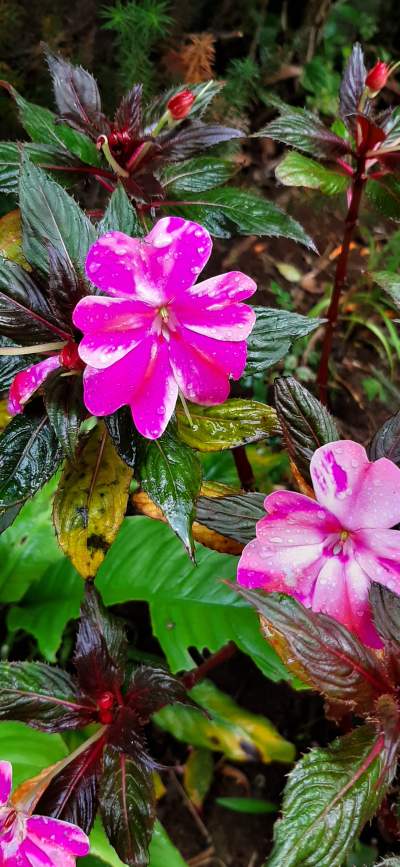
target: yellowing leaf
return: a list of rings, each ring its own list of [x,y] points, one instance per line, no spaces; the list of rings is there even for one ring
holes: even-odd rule
[[[67,462],[56,493],[54,503],[54,522],[60,546],[83,578],[94,577],[118,531],[124,517],[132,474],[132,470],[118,456],[102,423],[91,432],[74,464]]]
[[[231,399],[218,406],[206,407],[189,404],[189,412],[192,421],[191,425],[187,416],[181,407],[177,404],[177,417],[179,436],[188,445],[203,452],[212,452],[235,447],[261,439],[279,431],[279,426],[275,410],[269,406],[257,401],[241,399]]]
[[[183,777],[184,787],[191,801],[198,810],[200,810],[207,795],[212,782],[214,771],[214,761],[212,753],[209,749],[203,748],[194,748],[191,752],[187,761],[184,767],[184,773]]]
[[[259,760],[267,763],[273,761],[292,762],[295,754],[295,747],[283,738],[269,720],[262,716],[253,714],[237,705],[229,696],[219,690],[209,681],[204,681],[193,688],[190,692],[191,697],[206,711],[207,715],[192,707],[180,705],[168,705],[152,717],[157,724],[178,739],[194,746],[221,752],[229,759],[239,761]]]
[[[19,209],[15,209],[4,216],[0,219],[0,255],[17,263],[27,270],[31,270],[30,266],[27,261],[22,251],[22,238],[21,215]]]
[[[11,419],[11,417],[7,409],[7,400],[5,399],[0,401],[0,433],[3,431]]]

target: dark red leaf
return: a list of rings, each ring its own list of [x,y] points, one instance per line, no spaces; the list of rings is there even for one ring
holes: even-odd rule
[[[339,113],[348,128],[353,132],[355,127],[355,116],[358,110],[361,97],[363,93],[365,85],[366,71],[362,47],[359,43],[355,43],[343,76],[340,88],[340,96]],[[368,111],[368,104],[366,108]]]
[[[359,113],[356,117],[356,138],[358,153],[362,155],[374,149],[376,145],[385,140],[386,136],[384,131],[365,116]]]
[[[148,848],[152,833],[155,817],[155,805],[153,781],[151,771],[138,762],[108,746],[104,755],[104,770],[99,795],[101,815],[106,833],[121,860],[132,867],[145,867],[148,863]]]
[[[94,720],[96,708],[88,698],[81,695],[75,680],[61,669],[37,662],[5,662],[0,664],[0,720],[16,720],[27,723],[31,726],[47,732],[56,732],[83,727]]]
[[[142,724],[134,710],[126,706],[122,706],[117,710],[113,723],[109,726],[108,733],[108,743],[117,750],[127,754],[133,759],[137,760],[145,767],[151,769],[155,768],[155,761],[147,754],[142,729]]]
[[[101,99],[97,84],[93,76],[80,66],[75,66],[59,55],[54,54],[45,45],[45,53],[52,79],[56,104],[61,117],[68,121],[72,121],[74,126],[79,129],[93,134],[102,132],[109,127],[101,111]]]
[[[167,704],[175,703],[192,704],[181,681],[162,668],[153,668],[149,666],[144,666],[135,670],[128,686],[125,701],[130,708],[134,710],[138,718],[144,725],[152,715]]]
[[[201,149],[211,147],[222,142],[229,141],[236,138],[244,138],[245,134],[243,131],[218,124],[206,124],[199,120],[195,120],[183,124],[170,132],[160,135],[157,140],[162,146],[163,155],[173,160],[178,160],[185,159],[195,154]]]
[[[400,596],[387,588],[373,581],[370,592],[370,600],[372,608],[374,622],[379,633],[384,640],[395,643],[400,651]]]
[[[380,458],[385,457],[394,462],[395,464],[400,465],[400,411],[386,420],[376,433],[373,438],[369,446],[368,451],[370,460],[374,461]]]
[[[86,834],[90,833],[96,815],[98,788],[102,767],[102,758],[106,737],[102,736],[83,751],[52,780],[36,807],[37,813],[51,816],[58,819],[78,825]]]
[[[19,344],[28,345],[37,342],[53,340],[58,336],[63,338],[68,337],[68,333],[58,325],[39,283],[34,279],[32,275],[16,263],[0,258],[0,327],[2,335],[9,337]]]
[[[81,610],[81,615],[74,660],[81,688],[97,701],[105,692],[111,692],[118,698],[120,688],[124,678],[124,669],[127,645],[125,631],[121,621],[112,615],[104,606],[97,590],[90,582],[86,582],[85,597]]]
[[[142,84],[136,84],[131,89],[123,98],[115,114],[115,125],[119,131],[126,131],[134,138],[138,136],[141,129],[142,117],[142,92],[143,88]]]
[[[76,305],[85,295],[90,294],[89,287],[78,272],[65,249],[57,248],[48,243],[49,265],[49,277],[48,292],[50,305],[53,313],[62,326],[72,334],[72,313]]]

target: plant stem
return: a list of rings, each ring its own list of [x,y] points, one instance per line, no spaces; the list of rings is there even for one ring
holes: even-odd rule
[[[255,486],[255,480],[253,470],[246,451],[245,446],[239,446],[231,450],[235,464],[241,487],[246,491],[254,490]]]
[[[358,218],[362,194],[366,179],[364,175],[365,169],[365,156],[359,158],[353,179],[351,190],[351,198],[345,222],[345,226],[341,250],[337,263],[333,288],[331,299],[327,314],[327,322],[317,380],[320,392],[320,399],[322,403],[327,404],[327,395],[329,364],[334,332],[337,324],[341,294],[345,284],[347,276],[348,260],[350,245]]]
[[[201,681],[215,668],[230,659],[236,652],[237,648],[233,642],[229,642],[218,651],[212,655],[195,669],[184,674],[181,680],[182,683],[187,690],[192,689],[195,685]]]

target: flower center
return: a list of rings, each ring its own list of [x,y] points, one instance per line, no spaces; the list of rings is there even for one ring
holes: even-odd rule
[[[350,535],[349,531],[342,530],[332,550],[333,555],[337,555],[342,553],[344,545],[346,541]]]
[[[99,713],[99,719],[102,724],[108,724],[112,722],[113,718],[113,708],[115,701],[113,693],[107,691],[102,694],[99,698],[97,702],[98,709]]]

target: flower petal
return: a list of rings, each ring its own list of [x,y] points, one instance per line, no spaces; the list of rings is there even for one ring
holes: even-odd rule
[[[314,500],[302,494],[289,491],[276,491],[266,497],[264,504],[268,514],[257,523],[257,537],[266,543],[287,547],[302,545],[314,544],[324,541],[329,534],[341,532],[341,525],[334,516]]]
[[[150,337],[144,340],[124,357],[108,368],[99,370],[89,366],[85,369],[83,377],[84,389],[84,402],[89,412],[96,416],[104,416],[112,413],[124,405],[129,404],[135,392],[139,387],[149,365],[154,338]]]
[[[400,531],[383,529],[369,530],[358,531],[355,540],[355,557],[360,566],[369,577],[371,581],[375,581],[386,586],[394,592],[400,594]]]
[[[369,600],[369,592],[370,582],[368,576],[352,558],[331,557],[327,559],[318,576],[312,598],[312,609],[329,615],[343,624],[363,641],[372,647],[380,647],[382,643],[372,622]]]
[[[184,329],[171,333],[169,347],[171,365],[178,385],[185,398],[196,403],[207,405],[216,405],[224,402],[229,395],[230,387],[228,377],[223,369],[204,354],[187,340]]]
[[[245,367],[247,355],[247,345],[245,341],[241,342],[236,342],[216,340],[194,332],[187,330],[182,326],[179,330],[182,338],[187,341],[188,346],[196,348],[195,349],[209,359],[212,365],[216,365],[222,369],[226,374],[236,380],[242,376]]]
[[[30,867],[55,867],[55,863],[53,859],[44,849],[39,846],[31,839],[25,838],[20,847],[20,852],[25,856]],[[76,863],[74,858],[72,864]],[[64,852],[60,853],[64,856]]]
[[[120,232],[108,232],[90,248],[86,262],[86,275],[99,288],[110,295],[132,297],[152,305],[162,304],[193,283],[209,258],[212,248],[211,237],[205,229],[197,224],[178,217],[165,217],[158,221],[145,239],[132,238]]]
[[[148,327],[149,321],[151,322],[156,314],[154,308],[140,301],[120,297],[92,296],[87,296],[78,302],[73,312],[73,322],[85,335],[112,332],[118,331],[122,333],[126,330]]]
[[[76,825],[56,819],[50,818],[45,816],[33,815],[28,818],[27,823],[27,830],[30,837],[37,841],[54,846],[58,846],[66,852],[78,857],[82,857],[88,853],[90,846],[88,838],[84,832]]]
[[[250,297],[256,292],[257,288],[255,281],[240,271],[232,271],[213,277],[190,286],[180,298],[182,305],[187,300],[195,300],[206,305],[220,303],[229,304],[243,300]]]
[[[12,784],[12,766],[10,762],[6,761],[0,761],[0,805],[5,805],[9,798],[11,792]]]
[[[10,388],[8,402],[8,410],[11,415],[15,415],[23,412],[24,405],[42,384],[50,373],[60,367],[59,355],[53,355],[33,365],[18,373],[14,378]]]
[[[266,544],[258,537],[246,546],[241,556],[238,567],[237,579],[240,584],[249,587],[260,587],[267,591],[280,591],[294,596],[301,601],[307,603],[314,587],[314,583],[325,561],[323,557],[323,549],[321,544],[315,544],[286,548]]]
[[[132,414],[136,427],[142,435],[150,439],[157,439],[164,431],[174,411],[178,395],[178,387],[170,363],[167,344],[164,340],[153,343],[152,355],[145,374],[138,389],[134,393],[130,402]]]
[[[187,329],[222,341],[242,341],[248,337],[254,326],[256,319],[255,311],[250,307],[244,304],[234,303],[227,305],[219,305],[215,304],[208,306],[199,305],[185,306],[175,303],[173,309],[179,320]]]
[[[316,495],[319,502],[335,515],[346,529],[352,530],[371,527],[388,528],[400,521],[400,469],[392,462],[383,457],[374,463],[369,462],[365,449],[360,445],[349,440],[342,440],[318,448],[312,457],[310,469]]]

